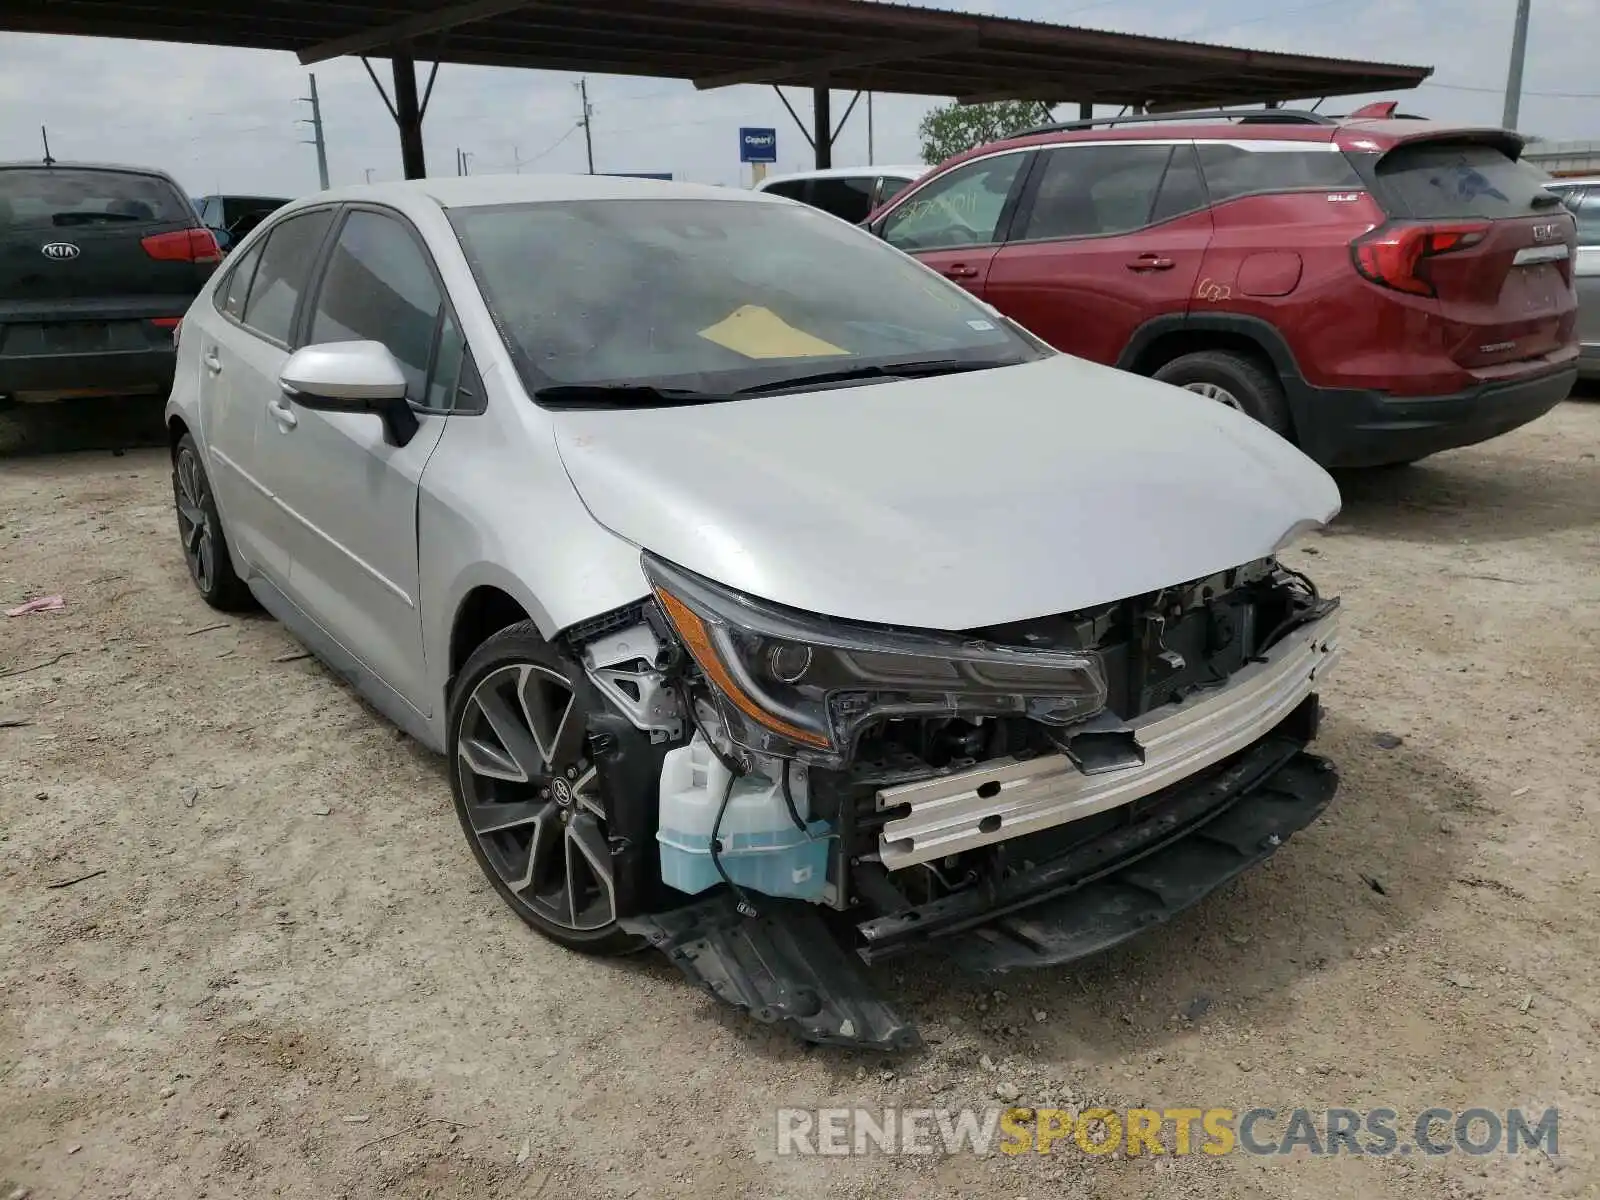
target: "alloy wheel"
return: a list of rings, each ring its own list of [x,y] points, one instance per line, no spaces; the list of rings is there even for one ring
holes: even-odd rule
[[[209,593],[215,580],[216,544],[213,529],[205,508],[207,486],[197,459],[191,450],[185,449],[179,453],[176,465],[177,492],[176,499],[177,516],[185,559],[195,583],[202,593]]]
[[[1244,411],[1243,406],[1236,396],[1226,388],[1213,383],[1201,382],[1195,382],[1184,385],[1184,389],[1218,402],[1239,411]]]
[[[577,933],[594,933],[610,927],[617,918],[610,849],[596,766],[587,757],[586,716],[572,682],[560,672],[540,664],[518,663],[496,668],[479,683],[462,708],[456,748],[462,797],[471,832],[500,881],[530,910],[557,927]]]

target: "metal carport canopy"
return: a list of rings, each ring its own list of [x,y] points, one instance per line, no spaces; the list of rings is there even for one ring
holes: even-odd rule
[[[1241,49],[862,0],[604,0],[257,0],[234,8],[195,0],[8,0],[0,6],[0,30],[139,39],[291,51],[306,65],[345,55],[390,57],[394,70],[392,110],[399,126],[406,175],[423,175],[421,122],[427,99],[417,95],[415,61],[688,79],[702,90],[736,84],[796,84],[814,89],[813,140],[819,165],[828,165],[834,136],[828,102],[829,88],[960,98],[964,101],[1023,99],[1164,109],[1272,102],[1299,97],[1350,95],[1415,88],[1433,72],[1426,68]]]

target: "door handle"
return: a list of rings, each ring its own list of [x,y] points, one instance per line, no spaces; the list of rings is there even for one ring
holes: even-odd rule
[[[220,374],[223,368],[222,362],[215,349],[208,349],[204,357],[204,364],[208,371],[213,375]]]
[[[948,277],[956,279],[965,279],[976,278],[979,273],[977,268],[957,263],[945,268],[943,272]]]
[[[1143,254],[1125,264],[1129,269],[1138,272],[1147,271],[1163,271],[1173,269],[1177,263],[1172,259],[1154,254]]]
[[[267,408],[269,413],[284,432],[294,429],[298,423],[298,418],[291,408],[276,400],[268,401]]]

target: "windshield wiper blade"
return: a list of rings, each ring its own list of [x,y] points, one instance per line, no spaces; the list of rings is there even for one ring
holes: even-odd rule
[[[670,388],[647,384],[562,384],[536,389],[533,394],[535,401],[546,407],[556,409],[635,408],[684,406],[729,401],[733,396],[690,389]]]
[[[1005,360],[974,361],[957,359],[932,359],[882,365],[873,364],[786,378],[739,389],[739,394],[748,395],[793,390],[812,386],[866,379],[895,379],[931,376],[994,368],[1012,364]]]

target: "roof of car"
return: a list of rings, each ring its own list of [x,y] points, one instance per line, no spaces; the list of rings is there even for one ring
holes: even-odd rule
[[[878,164],[843,167],[822,168],[767,176],[757,185],[757,190],[767,187],[775,183],[810,179],[841,178],[867,176],[885,176],[912,180],[930,172],[933,168],[925,164],[907,165],[890,165]]]
[[[777,202],[777,198],[753,193],[741,188],[603,175],[510,175],[453,176],[357,185],[333,189],[305,200],[364,200],[396,202],[424,195],[446,209],[537,202],[625,199],[684,199]]]
[[[68,170],[79,169],[113,171],[151,176],[171,180],[172,176],[166,171],[148,166],[101,162],[56,160],[48,164],[38,160],[0,162],[0,169],[24,168],[56,170]]]
[[[1242,122],[1197,114],[1194,119],[1140,125],[1138,117],[1129,117],[1129,124],[1074,127],[1069,123],[988,143],[948,159],[938,167],[941,172],[958,163],[1003,151],[1083,142],[1205,140],[1251,141],[1329,143],[1337,140],[1346,145],[1370,142],[1373,149],[1389,150],[1403,142],[1458,134],[1478,138],[1492,138],[1520,145],[1524,139],[1515,132],[1495,126],[1478,126],[1417,119],[1352,119],[1302,124],[1276,121]]]

